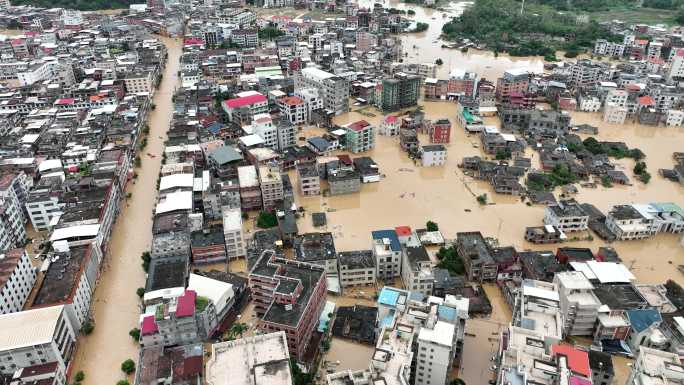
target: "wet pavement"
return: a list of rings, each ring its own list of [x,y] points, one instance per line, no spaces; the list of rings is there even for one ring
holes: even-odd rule
[[[138,327],[140,307],[136,289],[145,285],[145,276],[141,266],[140,254],[150,248],[151,240],[152,215],[156,197],[156,180],[159,172],[164,139],[172,116],[172,96],[177,83],[177,74],[182,47],[179,40],[161,38],[168,50],[168,60],[160,87],[154,96],[155,110],[151,111],[148,121],[150,129],[147,146],[143,153],[156,154],[155,159],[141,154],[143,164],[136,171],[138,175],[137,180],[131,182],[126,190],[132,194],[130,199],[123,201],[121,211],[111,237],[110,246],[92,302],[91,313],[95,323],[95,329],[91,335],[80,337],[72,366],[71,374],[81,370],[87,375],[82,385],[96,385],[111,384],[125,377],[120,368],[121,362],[129,358],[138,361],[138,344],[132,340],[128,333],[132,328]]]

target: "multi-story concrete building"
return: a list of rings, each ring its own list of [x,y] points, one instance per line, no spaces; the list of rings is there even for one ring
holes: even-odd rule
[[[28,255],[24,249],[18,248],[0,253],[0,314],[6,314],[16,312],[22,310],[36,281],[36,270],[31,263]]]
[[[449,79],[447,83],[447,91],[448,95],[453,95],[464,96],[468,98],[472,98],[475,96],[478,82],[477,74],[473,72],[469,72],[459,69],[455,69],[450,72]]]
[[[306,104],[302,98],[295,96],[288,97],[284,97],[277,100],[277,103],[281,113],[293,124],[297,125],[306,123],[309,120],[308,115],[308,110]]]
[[[295,89],[307,88],[311,87],[317,89],[324,108],[332,112],[336,115],[349,111],[348,102],[350,88],[349,81],[343,78],[314,67],[307,67],[302,69],[300,73],[295,76]]]
[[[439,320],[436,321],[428,320],[427,324],[419,329],[417,340],[417,347],[415,353],[416,364],[415,377],[415,385],[442,385],[447,383],[451,372],[454,360],[455,343],[457,336],[456,332],[457,330],[456,325]]]
[[[378,133],[381,135],[391,136],[395,136],[399,134],[399,129],[400,131],[401,124],[399,120],[396,116],[392,115],[387,115],[380,124]]]
[[[503,77],[497,79],[496,92],[495,94],[496,100],[502,103],[507,103],[511,93],[526,93],[528,92],[530,76],[529,72],[523,69],[505,70]]]
[[[30,191],[33,186],[33,179],[29,177],[22,171],[17,173],[7,173],[0,175],[0,197],[10,198],[15,199],[22,210],[22,215],[24,218],[24,222],[26,222],[26,216],[24,215],[26,202]]]
[[[268,211],[276,208],[283,199],[283,183],[280,171],[277,165],[270,165],[268,166],[263,166],[259,167],[259,178],[264,210]]]
[[[62,176],[56,176],[54,177],[44,177],[28,195],[25,207],[28,216],[34,229],[38,231],[43,231],[47,230],[56,224],[56,220],[62,215],[65,204],[62,198]]]
[[[319,94],[318,88],[312,87],[304,88],[296,89],[294,95],[300,98],[304,101],[306,110],[306,117],[308,123],[311,120],[313,112],[320,109],[323,109],[323,101]]]
[[[559,203],[546,206],[544,220],[544,224],[554,226],[564,232],[581,231],[585,231],[588,227],[589,215],[582,209],[581,205],[574,201],[560,201]]]
[[[672,126],[677,127],[682,126],[684,123],[684,111],[678,110],[673,110],[671,109],[667,111],[665,124],[668,126]]]
[[[612,207],[606,217],[606,225],[611,232],[613,232],[618,240],[626,240],[643,239],[651,237],[657,233],[659,229],[655,218],[652,214],[646,207],[634,205],[617,205]]]
[[[684,367],[676,354],[650,348],[643,347],[640,351],[633,363],[629,377],[625,385],[663,385],[680,384],[684,383]]]
[[[226,250],[226,254],[228,261],[230,261],[240,257],[244,257],[246,255],[245,248],[245,241],[243,235],[241,210],[239,208],[223,209],[223,228]]]
[[[346,287],[358,285],[374,285],[376,282],[376,261],[372,250],[359,250],[355,251],[339,252],[337,258],[340,283],[342,287]]]
[[[423,167],[443,166],[446,162],[447,156],[447,152],[446,147],[440,144],[435,145],[427,145],[421,147],[421,163]]]
[[[592,373],[592,385],[609,385],[612,383],[615,373],[611,354],[592,349],[589,349],[589,362]]]
[[[604,39],[597,39],[593,51],[594,55],[614,57],[623,57],[625,50],[625,45],[621,43],[610,42]]]
[[[326,275],[323,267],[317,265],[279,258],[274,250],[263,250],[249,273],[249,282],[255,306],[255,312],[259,318],[258,325],[259,330],[264,333],[283,331],[287,334],[287,343],[290,354],[300,362],[306,364],[306,357],[314,357],[318,346],[311,344],[312,335],[318,324],[320,314],[325,304],[326,292]],[[309,350],[315,354],[306,354]]]
[[[328,176],[329,195],[341,195],[359,192],[361,188],[361,177],[359,171],[356,170],[340,169],[329,173]]]
[[[63,305],[66,313],[70,321],[75,328],[80,330],[82,324],[88,321],[91,302],[97,279],[102,254],[100,248],[91,243],[85,245],[72,247],[61,245],[57,247],[51,260],[51,264],[45,272],[32,302],[32,308]]]
[[[420,245],[420,241],[414,243],[410,243],[403,249],[402,266],[401,275],[404,286],[413,292],[417,292],[427,296],[432,294],[434,282],[434,276],[432,272],[432,264],[429,256],[424,246]]]
[[[310,164],[298,164],[297,167],[297,173],[300,193],[305,196],[318,195],[321,193],[320,186],[320,177],[317,170],[315,166]]]
[[[262,208],[262,200],[261,191],[259,183],[259,178],[257,174],[257,170],[255,166],[249,165],[251,166],[244,166],[238,167],[238,177],[240,188],[240,193],[242,209],[246,211],[253,210],[257,210]]]
[[[491,248],[480,232],[462,232],[457,234],[456,247],[459,255],[463,258],[467,277],[472,281],[491,281],[496,279],[498,271],[497,265],[493,257]]]
[[[145,295],[145,308],[140,317],[140,326],[141,334],[140,345],[145,347],[181,345],[198,342],[202,337],[200,312],[206,311],[209,305],[214,306],[211,302],[198,306],[197,293],[192,290],[187,290],[183,287],[178,287]]]
[[[439,119],[432,123],[429,134],[431,143],[439,144],[448,143],[450,142],[451,122],[447,119],[443,118]]]
[[[420,78],[419,76],[398,72],[391,78],[386,78],[382,80],[380,95],[377,105],[384,111],[396,111],[400,109],[415,106],[420,95]]]
[[[210,385],[223,385],[229,382],[233,385],[267,384],[272,385],[293,385],[292,375],[289,363],[290,359],[288,337],[284,330],[272,333],[242,338],[231,341],[220,342],[212,345],[210,358],[206,364],[206,382]]]
[[[278,150],[282,152],[296,145],[296,136],[297,128],[288,120],[285,117],[281,117],[275,121],[277,133],[278,141]]]
[[[542,335],[548,336],[559,340],[563,338],[562,331],[561,307],[558,289],[555,283],[525,279],[522,283],[515,296],[513,307],[512,324],[519,327],[532,327]]]
[[[606,103],[604,107],[603,120],[605,123],[618,124],[623,124],[627,116],[628,111],[626,107],[620,106],[614,103]]]
[[[578,61],[570,66],[570,82],[577,88],[590,87],[602,80],[607,80],[609,72],[607,67],[601,64],[595,63],[592,60],[584,59]]]
[[[125,75],[124,79],[124,83],[127,93],[153,93],[155,85],[154,84],[154,74],[150,71],[142,71],[140,72],[132,72]]]
[[[389,280],[401,276],[401,271],[402,249],[397,234],[395,230],[380,230],[372,232],[372,250],[375,257],[375,262],[377,270],[377,278]]]
[[[375,145],[375,129],[373,125],[364,120],[360,120],[346,125],[344,127],[346,131],[345,137],[347,150],[353,153],[359,153],[371,150]]]
[[[10,249],[23,246],[26,241],[26,232],[24,224],[24,219],[21,207],[15,194],[11,193],[10,196],[0,196],[0,252]]]
[[[0,374],[9,375],[15,374],[18,370],[39,367],[46,369],[45,378],[53,378],[52,384],[62,385],[66,384],[66,371],[74,350],[78,331],[70,322],[62,305],[0,315],[0,328],[3,332],[0,341]]]
[[[263,141],[263,145],[277,151],[279,146],[277,129],[270,114],[266,113],[262,113],[260,114],[254,114],[251,126],[252,133],[258,135]]]
[[[670,80],[675,80],[684,77],[684,49],[672,49],[676,52],[670,64],[669,70],[666,77]]]
[[[593,292],[594,287],[582,272],[573,271],[575,272],[562,272],[555,275],[554,282],[558,288],[563,326],[563,336],[592,336],[598,316],[598,310],[603,305]]]
[[[227,100],[222,103],[223,110],[227,114],[230,121],[235,122],[242,125],[251,123],[255,115],[269,112],[268,111],[268,100],[263,94],[256,92],[252,92],[247,95]]]

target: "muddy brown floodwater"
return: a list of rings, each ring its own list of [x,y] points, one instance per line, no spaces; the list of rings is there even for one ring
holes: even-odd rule
[[[131,328],[137,327],[140,310],[136,289],[145,285],[145,277],[140,265],[140,254],[150,248],[151,238],[152,214],[156,197],[156,182],[160,166],[163,143],[172,115],[172,95],[177,83],[177,74],[182,47],[180,41],[161,37],[168,50],[168,59],[161,84],[154,97],[155,110],[151,111],[148,121],[150,131],[145,151],[157,155],[154,159],[143,155],[142,166],[136,170],[138,177],[135,183],[129,184],[127,191],[133,196],[124,202],[110,241],[110,249],[94,295],[91,310],[96,326],[92,334],[79,339],[78,348],[74,360],[72,374],[82,369],[86,375],[83,385],[96,385],[111,384],[124,377],[120,369],[121,362],[129,358],[138,361],[138,345],[127,335]]]
[[[327,230],[333,233],[338,251],[369,249],[371,241],[370,231],[404,225],[420,229],[429,219],[437,222],[446,239],[453,239],[459,231],[481,231],[484,235],[498,238],[502,245],[512,245],[519,249],[555,249],[557,245],[538,246],[525,242],[523,236],[525,227],[542,225],[543,206],[528,206],[516,197],[493,193],[489,184],[465,176],[458,166],[464,156],[483,155],[478,137],[469,135],[455,123],[456,107],[452,102],[421,102],[428,119],[448,118],[453,126],[447,162],[443,167],[424,168],[414,164],[400,148],[397,137],[377,136],[375,149],[363,154],[371,157],[377,162],[384,177],[379,183],[363,184],[360,193],[329,197],[309,197],[297,196],[297,203],[305,207],[307,215],[298,222],[300,232],[315,231],[309,214],[315,212],[326,212],[328,219]],[[629,146],[641,148],[646,154],[646,161],[653,178],[647,186],[635,180],[633,186],[618,186],[611,188],[578,188],[577,201],[592,203],[604,211],[616,203],[670,201],[684,206],[684,188],[665,180],[656,173],[658,168],[672,167],[671,155],[673,151],[682,151],[676,138],[684,133],[682,128],[648,127],[637,125],[610,126],[597,121],[598,116],[578,113],[573,115],[576,123],[592,122],[599,126],[598,140],[624,140]],[[680,235],[659,235],[649,240],[613,243],[620,256],[632,270],[641,283],[660,283],[668,277],[684,284],[684,277],[675,267],[684,263],[684,248],[679,246]],[[334,120],[337,125],[363,119],[378,125],[384,114],[369,107],[364,113],[352,112],[338,116]],[[566,242],[565,246],[583,246],[595,249],[605,244],[596,236],[594,241]],[[621,159],[620,164],[632,178],[632,161]],[[298,135],[307,137],[319,134],[319,129],[306,128]],[[490,204],[482,206],[477,203],[476,195],[487,194]],[[426,144],[428,139],[421,135],[421,143]],[[530,151],[536,164],[538,156]],[[292,181],[296,183],[296,176],[291,174]]]

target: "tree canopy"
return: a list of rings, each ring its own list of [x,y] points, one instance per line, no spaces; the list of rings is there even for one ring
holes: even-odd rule
[[[12,5],[30,5],[38,7],[51,8],[62,8],[75,9],[85,11],[89,11],[107,9],[115,9],[128,8],[130,4],[140,3],[140,1],[134,0],[12,0]]]

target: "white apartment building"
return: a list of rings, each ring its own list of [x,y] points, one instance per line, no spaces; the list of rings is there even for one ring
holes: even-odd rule
[[[404,287],[413,292],[418,292],[427,296],[431,295],[434,284],[434,276],[432,272],[432,263],[425,247],[416,242],[415,246],[408,246],[403,249],[402,267],[401,274]]]
[[[546,206],[545,211],[545,215],[543,220],[545,225],[552,225],[564,232],[583,231],[588,229],[588,225],[589,217],[577,202],[571,201],[562,201],[558,203]]]
[[[26,241],[26,231],[25,231],[23,214],[15,195],[6,197],[0,196],[0,252],[12,248],[23,246]]]
[[[676,52],[674,56],[671,61],[669,70],[667,73],[667,77],[669,81],[675,78],[679,78],[684,77],[684,49],[674,49],[671,51]]]
[[[0,330],[4,331],[0,334],[0,374],[13,375],[17,370],[42,364],[57,362],[56,370],[57,384],[66,384],[65,374],[67,363],[71,358],[76,340],[77,332],[67,318],[64,306],[52,306],[8,314],[0,315]]]
[[[69,86],[75,84],[75,77],[71,63],[55,60],[43,60],[30,63],[26,71],[17,73],[17,78],[21,86],[29,86],[35,83],[48,80],[61,84],[63,86]]]
[[[626,118],[627,114],[627,107],[620,106],[614,103],[606,103],[604,108],[603,119],[605,123],[619,124],[623,124]]]
[[[232,10],[225,15],[219,18],[219,22],[222,23],[233,24],[241,26],[248,25],[256,21],[256,13],[245,9],[239,9],[235,10]]]
[[[437,65],[434,63],[420,63],[422,64],[418,64],[418,74],[421,78],[425,79],[426,78],[436,78],[437,74]]]
[[[123,78],[125,87],[127,93],[148,93],[152,94],[154,90],[154,82],[153,75],[151,71],[143,71],[141,72],[134,72],[126,74],[127,75]]]
[[[563,337],[562,330],[562,326],[560,297],[557,284],[541,281],[525,279],[522,283],[516,294],[513,309],[512,324],[516,326],[523,327],[536,331],[541,335],[561,340]]]
[[[600,111],[602,105],[600,100],[597,96],[580,95],[580,102],[578,108],[580,111],[589,112],[596,112]]]
[[[392,279],[401,276],[401,270],[402,252],[401,245],[395,230],[381,230],[372,232],[372,248],[376,261],[377,279]]]
[[[323,101],[321,97],[319,97],[319,93],[317,88],[303,88],[295,90],[294,94],[305,102],[306,110],[306,116],[307,122],[311,120],[312,115],[313,111],[318,110],[323,108]]]
[[[273,122],[270,114],[266,113],[254,114],[251,127],[252,131],[251,133],[259,136],[264,142],[265,146],[277,151],[278,149],[278,140],[277,129]]]
[[[417,341],[416,362],[415,385],[442,385],[446,384],[452,369],[456,339],[456,325],[442,321],[436,321],[432,326],[428,320],[428,324],[421,328],[418,334]]]
[[[557,273],[554,278],[554,284],[558,287],[562,324],[563,336],[592,336],[594,331],[594,326],[598,317],[598,311],[602,304],[593,291],[594,287],[582,272],[577,271]]]
[[[25,206],[30,220],[34,229],[38,231],[45,231],[52,227],[52,223],[58,219],[62,215],[65,204],[61,202],[59,195],[54,195],[50,194],[49,190],[43,190],[41,189],[32,191],[29,196],[28,201]]]
[[[439,144],[437,145],[427,145],[422,147],[421,152],[421,158],[422,166],[425,167],[441,166],[445,164],[447,159],[447,153],[446,149],[443,145]]]
[[[667,111],[666,116],[666,125],[668,126],[672,126],[677,127],[682,126],[683,123],[684,125],[684,111],[678,110],[673,110],[671,109]]]
[[[606,95],[604,102],[607,104],[613,104],[624,108],[627,104],[629,94],[625,90],[619,89],[611,89]]]
[[[6,314],[21,311],[36,281],[36,270],[31,263],[28,255],[24,249],[18,248],[0,253],[0,314]]]
[[[630,375],[625,385],[671,385],[684,384],[684,367],[677,354],[673,353],[645,347],[641,347],[631,369]]]
[[[659,229],[654,216],[644,205],[617,205],[612,207],[606,216],[606,225],[611,232],[613,232],[618,240],[632,240],[649,238],[657,233]]]
[[[361,250],[357,251],[339,252],[337,258],[339,276],[342,287],[346,287],[358,285],[374,285],[376,282],[376,273],[375,258],[372,250]]]
[[[333,74],[314,67],[307,67],[302,69],[300,73],[296,75],[294,81],[296,89],[312,87],[318,89],[324,108],[333,112],[337,115],[348,111],[348,100],[350,93],[350,88],[349,81]]]
[[[283,183],[279,168],[276,166],[272,166],[262,166],[258,169],[264,209],[269,210],[276,208],[277,204],[283,200]]]
[[[616,43],[610,42],[604,39],[599,39],[595,42],[595,46],[593,52],[596,55],[614,57],[620,57],[624,55],[625,45],[620,43]]]
[[[227,257],[228,261],[246,256],[245,247],[245,243],[243,235],[242,222],[242,214],[240,208],[235,208],[231,209],[223,208],[223,227]]]

